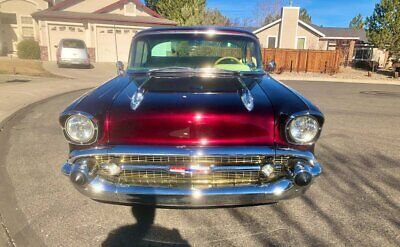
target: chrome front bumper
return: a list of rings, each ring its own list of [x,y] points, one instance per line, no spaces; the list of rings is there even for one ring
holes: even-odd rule
[[[95,200],[105,202],[127,204],[143,204],[170,207],[200,207],[221,206],[265,204],[295,197],[301,195],[309,188],[310,184],[303,186],[299,186],[295,184],[292,177],[282,178],[274,182],[258,185],[251,185],[231,187],[221,187],[201,189],[189,189],[123,185],[125,184],[112,183],[97,176],[89,176],[89,181],[84,185],[80,185],[73,183],[77,190],[83,194]],[[308,152],[289,149],[272,149],[268,147],[228,147],[224,148],[220,147],[194,148],[188,147],[158,147],[136,146],[114,146],[112,147],[99,147],[91,149],[75,151],[71,153],[70,158],[62,167],[62,172],[69,177],[77,167],[74,162],[80,158],[106,154],[113,155],[135,154],[180,155],[232,155],[236,154],[249,155],[286,155],[307,160],[307,170],[314,178],[320,175],[322,171],[320,164],[316,160],[312,153]]]

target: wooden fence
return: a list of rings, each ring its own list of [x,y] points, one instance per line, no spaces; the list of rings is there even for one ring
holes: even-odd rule
[[[332,51],[314,50],[306,50],[284,49],[263,49],[262,51],[264,68],[272,59],[277,63],[276,72],[280,73],[284,71],[297,72],[315,72],[328,73],[332,74],[338,72],[341,63],[343,58],[341,50]]]

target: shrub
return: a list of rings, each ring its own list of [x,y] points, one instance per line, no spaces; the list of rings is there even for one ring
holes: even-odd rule
[[[17,48],[18,51],[17,52],[18,57],[22,59],[40,59],[40,48],[38,42],[35,42],[37,41],[26,39],[28,40],[24,40],[18,43]]]

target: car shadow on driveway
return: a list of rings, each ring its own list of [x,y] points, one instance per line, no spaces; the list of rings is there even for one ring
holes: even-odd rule
[[[141,246],[190,246],[188,242],[184,240],[177,229],[169,229],[154,225],[154,221],[156,213],[156,208],[151,206],[139,205],[134,205],[132,208],[132,214],[136,220],[136,224],[123,226],[112,231],[108,235],[107,239],[101,244],[104,247]],[[156,239],[158,240],[151,240]]]

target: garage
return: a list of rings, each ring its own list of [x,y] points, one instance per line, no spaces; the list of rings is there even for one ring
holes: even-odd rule
[[[49,56],[51,61],[55,61],[57,60],[56,56],[57,50],[56,46],[57,47],[61,39],[65,39],[69,38],[80,39],[84,41],[85,41],[85,28],[81,25],[63,25],[49,24],[48,27],[49,43],[50,47],[49,52]]]
[[[97,26],[96,31],[97,29],[97,62],[111,62],[122,61],[126,63],[128,61],[130,46],[132,38],[138,31],[138,29],[132,28],[123,27],[103,26]]]
[[[40,36],[39,43],[41,51],[41,58],[44,60],[56,61],[56,54],[59,41],[66,38],[73,39],[80,39],[85,41],[88,51],[90,57],[91,63],[100,62],[115,62],[119,60],[126,63],[129,57],[130,46],[132,39],[138,31],[153,27],[175,26],[176,23],[160,16],[143,6],[135,11],[129,8],[124,10],[126,4],[130,6],[138,3],[118,1],[116,5],[112,4],[103,8],[96,7],[100,1],[88,1],[77,1],[77,4],[82,3],[84,8],[88,7],[84,3],[93,5],[88,12],[78,12],[79,8],[75,7],[73,11],[62,11],[54,9],[43,10],[32,14],[32,15],[39,25],[39,32]],[[123,12],[117,12],[122,8]],[[60,8],[65,8],[63,4]]]

